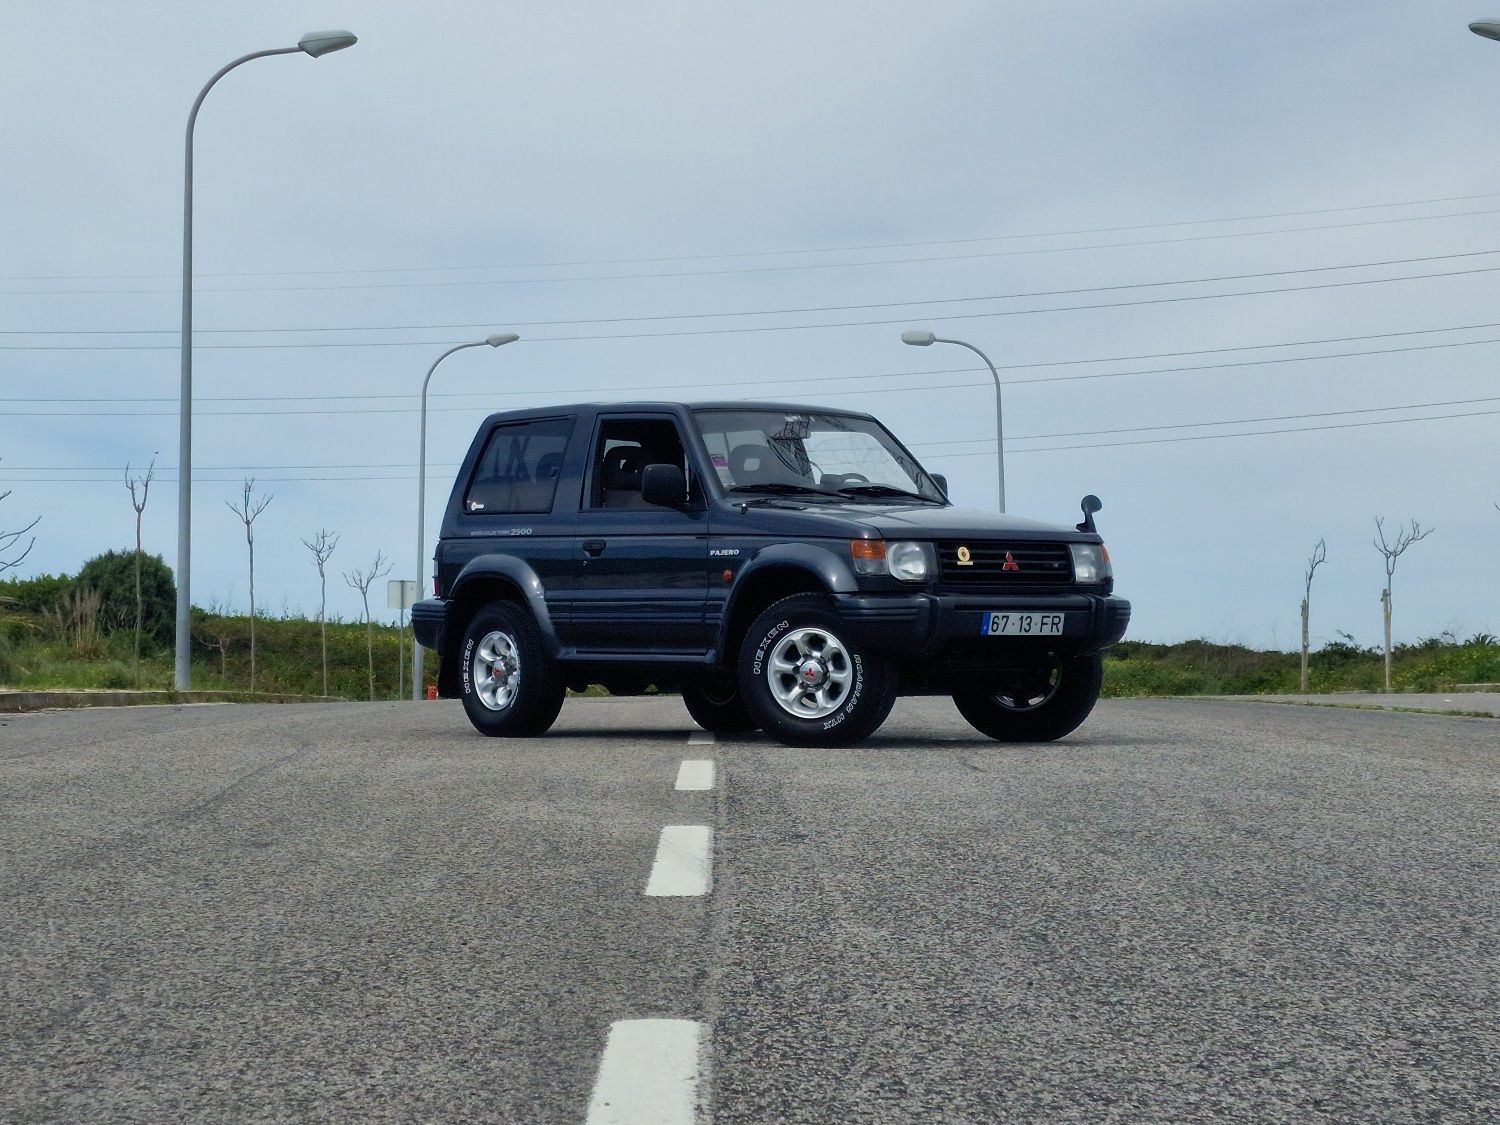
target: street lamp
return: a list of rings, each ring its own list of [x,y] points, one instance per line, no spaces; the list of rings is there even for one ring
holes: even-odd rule
[[[1006,512],[1004,463],[1003,458],[1003,437],[1001,385],[995,366],[978,347],[960,340],[936,337],[931,331],[911,329],[902,333],[902,343],[916,346],[929,346],[935,343],[954,344],[968,349],[979,355],[989,368],[995,383],[997,454],[998,510],[1002,513]]]
[[[1480,20],[1469,23],[1468,27],[1474,34],[1493,40],[1500,40],[1500,20]]]
[[[492,335],[483,340],[456,345],[438,356],[429,369],[422,385],[419,433],[419,483],[416,534],[417,546],[416,582],[419,596],[423,595],[425,567],[424,547],[425,535],[425,484],[427,395],[430,379],[440,363],[455,352],[480,346],[498,347],[519,340],[519,335],[512,333]],[[422,686],[423,650],[413,628],[413,659],[412,700],[421,700]]]
[[[355,45],[357,37],[343,29],[305,34],[295,47],[265,50],[244,55],[221,68],[204,86],[193,103],[186,127],[184,180],[183,263],[181,334],[181,373],[178,474],[178,540],[174,683],[177,690],[186,691],[190,686],[190,559],[192,339],[192,254],[193,150],[194,128],[199,109],[211,88],[228,72],[245,63],[258,58],[301,52],[314,58]]]

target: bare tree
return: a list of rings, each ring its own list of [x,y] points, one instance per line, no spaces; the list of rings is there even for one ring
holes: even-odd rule
[[[253,523],[274,498],[272,494],[266,494],[252,500],[254,478],[248,478],[243,481],[242,499],[240,505],[226,500],[226,505],[238,516],[245,527],[249,559],[250,650],[250,675],[249,690],[254,693],[256,674],[256,640],[255,627],[256,619],[254,569]]]
[[[19,565],[29,553],[35,542],[34,536],[27,542],[24,548],[18,548],[21,539],[39,523],[41,517],[37,517],[32,522],[16,531],[0,531],[0,574]],[[0,502],[10,495],[10,490],[0,493]],[[11,552],[18,549],[21,553],[11,556]]]
[[[1374,545],[1383,556],[1386,576],[1386,583],[1381,594],[1384,630],[1384,690],[1389,693],[1392,689],[1391,676],[1392,644],[1391,639],[1392,597],[1392,580],[1397,560],[1410,546],[1432,534],[1434,528],[1423,529],[1418,521],[1413,520],[1409,529],[1398,525],[1394,541],[1388,542],[1383,530],[1383,517],[1376,517],[1377,535]]]
[[[1305,573],[1305,594],[1301,604],[1301,637],[1300,692],[1305,693],[1309,692],[1309,639],[1310,595],[1313,578],[1317,567],[1326,561],[1326,545],[1324,540],[1320,538],[1310,555]]]
[[[125,484],[130,493],[132,506],[135,512],[135,527],[136,539],[134,572],[136,608],[133,664],[136,689],[141,688],[140,663],[140,654],[144,607],[141,572],[142,556],[142,518],[149,494],[149,487],[154,477],[154,457],[144,476],[137,478],[131,476],[129,462],[125,469]]]
[[[382,552],[378,551],[368,571],[355,570],[344,574],[346,583],[360,592],[362,597],[364,618],[367,634],[367,652],[369,664],[369,697],[372,702],[375,698],[375,678],[373,656],[373,625],[369,610],[368,593],[370,586],[381,577],[389,573],[393,564],[385,558]]]
[[[312,540],[302,539],[303,543],[313,554],[320,579],[320,608],[319,617],[322,663],[322,695],[328,696],[328,669],[326,635],[326,576],[325,565],[336,547],[340,536],[326,530],[320,530]]]

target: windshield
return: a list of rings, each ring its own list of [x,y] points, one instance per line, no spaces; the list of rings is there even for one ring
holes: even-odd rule
[[[942,503],[943,496],[929,476],[880,424],[870,419],[815,411],[704,409],[693,414],[720,482],[727,489],[739,492],[756,491],[857,496],[879,499],[907,496]]]

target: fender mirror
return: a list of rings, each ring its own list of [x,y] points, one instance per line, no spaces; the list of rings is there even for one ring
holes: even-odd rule
[[[1089,493],[1082,498],[1080,506],[1084,514],[1084,520],[1076,526],[1078,530],[1097,534],[1093,518],[1094,514],[1102,509],[1102,502],[1098,497]]]

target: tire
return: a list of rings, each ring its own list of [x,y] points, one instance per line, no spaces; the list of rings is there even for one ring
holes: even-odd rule
[[[466,713],[474,727],[485,736],[529,737],[543,734],[551,727],[561,708],[567,687],[557,664],[546,655],[540,631],[530,613],[513,602],[493,602],[481,609],[467,626],[460,649],[460,693]]]
[[[692,719],[703,729],[716,734],[740,734],[753,732],[759,729],[732,679],[716,676],[697,679],[683,683],[681,690],[682,699]]]
[[[774,603],[754,620],[742,643],[738,667],[738,690],[751,716],[767,735],[788,746],[852,745],[871,735],[888,717],[896,696],[896,674],[891,662],[853,641],[853,630],[836,613],[829,598],[816,594],[796,594]]]
[[[1005,742],[1043,742],[1057,740],[1072,732],[1087,718],[1097,701],[1102,681],[1102,654],[1095,653],[1071,658],[1056,658],[1052,664],[1038,669],[1035,675],[1023,678],[993,690],[954,693],[953,701],[964,718],[975,728],[992,739]]]

